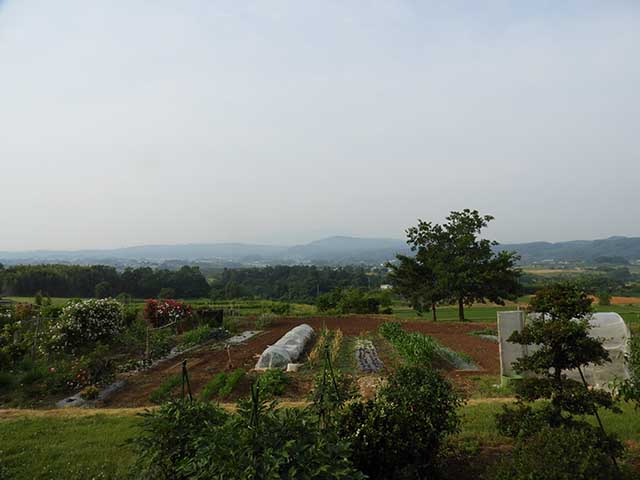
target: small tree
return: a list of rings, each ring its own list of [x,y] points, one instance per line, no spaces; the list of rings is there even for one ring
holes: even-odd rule
[[[605,290],[604,290],[602,291],[601,291],[597,294],[598,300],[599,305],[604,306],[609,306],[611,303],[611,296],[609,292]]]
[[[505,434],[513,436],[529,436],[544,426],[591,429],[591,424],[574,416],[595,415],[599,423],[601,443],[597,446],[612,454],[619,451],[620,443],[606,435],[598,414],[598,408],[605,408],[619,412],[612,395],[606,391],[588,389],[582,370],[587,364],[601,365],[610,359],[600,340],[589,336],[589,321],[592,301],[585,292],[573,285],[564,283],[549,286],[541,289],[531,302],[530,309],[535,316],[521,331],[513,333],[507,341],[524,345],[535,345],[539,348],[533,353],[514,362],[514,369],[520,374],[534,374],[534,377],[526,377],[515,384],[518,401],[515,407],[505,407],[497,417],[500,430]],[[567,377],[568,370],[578,370],[582,381],[573,380]],[[531,403],[539,399],[548,400],[543,405],[534,409]]]

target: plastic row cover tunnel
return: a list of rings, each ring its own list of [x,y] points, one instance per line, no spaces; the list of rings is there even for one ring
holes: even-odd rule
[[[294,328],[288,332],[273,345],[269,346],[261,355],[256,365],[255,369],[286,368],[287,364],[295,362],[300,356],[304,350],[307,343],[314,335],[314,329],[305,323]]]

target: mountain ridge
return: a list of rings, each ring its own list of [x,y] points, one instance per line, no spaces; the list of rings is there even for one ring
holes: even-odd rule
[[[109,249],[7,251],[0,251],[0,263],[50,263],[59,262],[84,264],[99,260],[126,263],[128,262],[203,261],[237,262],[243,264],[309,263],[328,264],[366,263],[374,264],[392,260],[397,253],[409,253],[409,248],[402,239],[361,237],[336,235],[297,245],[272,245],[237,242],[140,245]],[[538,241],[513,244],[501,244],[496,247],[497,251],[508,250],[517,252],[522,258],[521,263],[530,263],[546,261],[580,261],[587,262],[603,256],[616,256],[631,260],[640,259],[640,237],[613,236],[604,239],[557,242]]]

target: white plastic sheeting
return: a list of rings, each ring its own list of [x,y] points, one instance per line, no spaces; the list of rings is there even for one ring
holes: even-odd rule
[[[294,363],[300,356],[304,350],[307,343],[314,335],[314,329],[305,323],[294,328],[288,332],[273,345],[269,346],[261,355],[256,365],[256,369],[286,368],[289,363]]]
[[[615,379],[621,380],[629,378],[629,373],[625,358],[629,351],[630,331],[623,319],[619,314],[612,312],[601,312],[592,314],[589,323],[591,327],[589,335],[602,341],[604,347],[609,353],[611,361],[600,366],[590,364],[582,369],[588,384],[597,388],[608,388]],[[498,312],[498,332],[500,352],[501,375],[506,376],[511,376],[515,374],[512,365],[514,361],[535,352],[537,348],[535,345],[520,345],[506,341],[514,331],[520,331],[526,323],[536,317],[521,311],[515,312]],[[566,376],[580,381],[580,376],[578,371],[569,371]]]

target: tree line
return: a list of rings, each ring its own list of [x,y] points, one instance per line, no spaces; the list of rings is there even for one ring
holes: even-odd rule
[[[238,298],[259,298],[306,303],[313,303],[318,296],[342,288],[357,288],[367,290],[379,289],[380,285],[386,282],[386,269],[371,270],[361,266],[329,267],[303,266],[282,266],[255,268],[225,269],[212,283],[211,297],[215,300]]]
[[[207,296],[210,291],[210,286],[198,268],[185,266],[175,271],[149,268],[128,268],[121,272],[117,271],[114,267],[98,265],[90,266],[64,265],[20,265],[3,268],[0,264],[0,293],[5,295],[32,296],[39,292],[54,297],[103,297],[114,296],[123,293],[139,298],[150,298],[158,296],[163,292],[181,298],[193,298]]]
[[[351,267],[279,266],[260,268],[223,269],[209,283],[198,267],[184,266],[177,270],[155,269],[148,267],[130,268],[120,271],[113,267],[100,265],[88,266],[66,265],[23,265],[4,267],[0,264],[0,294],[16,296],[35,296],[38,292],[53,297],[114,297],[123,293],[136,298],[198,298],[209,297],[215,300],[254,298],[310,303],[314,303],[318,296],[338,289],[351,288],[366,290],[378,290],[380,285],[386,281],[386,269],[370,270],[363,267]]]

